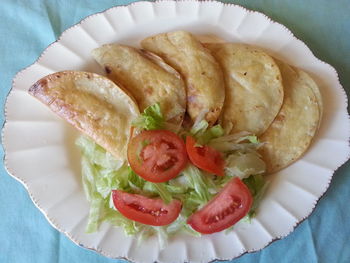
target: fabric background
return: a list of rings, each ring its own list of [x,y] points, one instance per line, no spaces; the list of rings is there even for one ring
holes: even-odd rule
[[[97,1],[90,0],[0,0],[0,99],[2,108],[11,86],[12,79],[18,71],[34,62],[41,52],[65,30],[88,15],[99,12],[116,5],[127,4],[134,1],[101,0]],[[65,236],[54,229],[32,202],[24,187],[9,175],[1,164],[0,171],[0,263],[6,263],[89,262],[126,262],[106,258],[76,245]],[[234,263],[252,262],[350,262],[350,211],[349,207],[350,193],[350,164],[349,162],[336,171],[330,187],[310,217],[298,226],[292,234],[282,240],[274,242],[262,251],[245,255],[233,261]],[[317,57],[334,66],[339,74],[340,81],[349,95],[350,89],[350,0],[345,0],[243,0],[239,1],[224,1],[239,4],[250,9],[260,11],[286,26],[299,38],[307,44]],[[1,113],[0,122],[4,121],[3,113]]]

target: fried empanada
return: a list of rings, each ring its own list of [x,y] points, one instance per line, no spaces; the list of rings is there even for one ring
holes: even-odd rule
[[[138,107],[128,95],[114,83],[105,77],[92,73],[77,71],[64,71],[49,75],[39,80],[29,89],[29,93],[48,106],[51,110],[74,126],[76,128],[93,139],[97,143],[103,147],[119,160],[125,160],[131,125],[132,121],[138,117],[139,113]]]
[[[285,96],[283,106],[275,119],[267,130],[259,139],[264,144],[260,150],[263,158],[267,166],[267,172],[272,173],[276,172],[286,167],[301,157],[308,148],[316,132],[320,122],[322,107],[322,99],[316,83],[304,72],[299,69],[294,68],[282,62],[277,61],[282,74]]]
[[[234,133],[242,131],[247,131],[257,135],[262,134],[270,125],[278,113],[283,102],[283,91],[282,78],[278,67],[273,58],[261,50],[252,46],[243,44],[227,43],[210,43],[204,44],[212,53],[219,63],[224,73],[226,88],[226,97],[224,106],[220,121],[225,130],[230,133]]]
[[[218,63],[210,53],[194,36],[187,32],[183,31],[177,31],[157,35],[146,38],[141,43],[142,47],[150,51],[155,53],[161,57],[171,66],[181,73],[186,83],[187,91],[187,111],[194,122],[198,116],[204,115],[206,120],[212,125],[217,121],[224,103],[225,93],[223,75]]]
[[[134,97],[139,106],[141,112],[147,107],[156,103],[160,104],[161,109],[166,121],[180,126],[183,120],[186,109],[186,94],[185,85],[179,73],[167,64],[159,57],[147,51],[123,45],[115,44],[107,44],[92,51],[92,55],[99,64],[103,66],[109,78],[121,86]]]

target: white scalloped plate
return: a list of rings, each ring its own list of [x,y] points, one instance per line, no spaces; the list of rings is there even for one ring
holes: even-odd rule
[[[310,215],[319,199],[328,187],[334,171],[349,158],[349,150],[350,124],[347,111],[347,97],[338,80],[336,71],[329,65],[317,59],[303,42],[295,38],[289,30],[260,13],[249,11],[239,6],[214,2],[185,1],[181,2],[164,1],[155,3],[139,2],[128,6],[114,7],[102,13],[90,16],[64,32],[58,41],[50,45],[35,63],[16,75],[6,105],[6,121],[3,131],[3,142],[5,149],[5,164],[10,174],[25,185],[33,201],[44,214],[52,225],[79,245],[95,250],[106,256],[116,258],[125,258],[137,262],[206,262],[216,259],[232,259],[244,253],[262,249],[274,240],[284,237],[290,233],[298,223]],[[100,68],[90,55],[91,50],[105,43],[116,42],[135,45],[143,38],[153,34],[177,29],[184,29],[197,34],[214,34],[227,41],[251,43],[260,46],[278,58],[290,64],[301,68],[310,73],[317,81],[324,99],[324,115],[320,129],[312,145],[303,158],[287,168],[271,177],[271,183],[257,216],[251,224],[239,222],[229,234],[219,233],[198,238],[180,235],[173,238],[165,249],[160,250],[158,242],[155,238],[147,241],[141,246],[137,246],[135,238],[123,236],[123,230],[103,224],[98,233],[88,234],[84,233],[89,207],[82,189],[80,177],[80,155],[73,143],[77,135],[74,129],[58,118],[39,102],[28,95],[27,90],[38,79],[53,72],[70,69],[90,71],[103,74]]]

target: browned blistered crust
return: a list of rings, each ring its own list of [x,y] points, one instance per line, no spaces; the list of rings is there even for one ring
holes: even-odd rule
[[[176,31],[148,37],[141,42],[142,47],[150,51],[155,53],[161,57],[171,66],[181,73],[186,83],[187,91],[187,111],[193,121],[201,114],[205,113],[205,119],[212,125],[217,121],[224,103],[225,93],[223,75],[219,65],[211,54],[193,35],[188,32],[182,31]]]
[[[123,88],[134,97],[141,111],[150,106],[159,103],[163,114],[167,122],[174,124],[179,127],[182,123],[186,109],[186,92],[185,85],[179,73],[167,64],[159,57],[148,51],[124,45],[116,44],[107,44],[92,50],[92,55],[96,60],[105,70],[108,77]]]
[[[104,77],[93,73],[74,71],[64,71],[49,75],[39,80],[29,89],[29,93],[48,106],[52,111],[98,143],[118,159],[125,159],[126,147],[128,140],[131,122],[138,114],[138,109],[134,102],[116,85],[111,81]]]

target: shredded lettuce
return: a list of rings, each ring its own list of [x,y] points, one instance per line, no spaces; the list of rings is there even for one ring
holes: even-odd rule
[[[168,191],[168,188],[167,188],[165,183],[158,183],[146,182],[143,188],[144,191],[147,192],[154,194],[155,196],[159,196],[164,202],[164,203],[168,204],[172,201],[173,197],[172,198],[172,193]]]
[[[210,139],[209,141],[208,139],[208,142],[212,139],[220,137],[224,135],[224,131],[220,124],[214,126],[209,129],[208,128],[208,132]]]
[[[266,190],[268,185],[268,181],[261,174],[259,175],[254,175],[247,178],[243,179],[243,182],[246,184],[250,191],[253,197],[253,203],[251,208],[246,217],[248,221],[256,215],[257,209],[261,201]]]
[[[199,122],[194,124],[190,131],[190,135],[191,135],[195,138],[198,145],[202,145],[207,144],[213,139],[218,138],[224,135],[224,131],[220,124],[214,126],[209,128],[209,125],[207,121],[203,119]]]
[[[252,152],[244,153],[238,152],[230,155],[226,158],[225,173],[231,176],[236,176],[240,178],[241,179],[246,178],[252,175],[263,174],[265,171],[266,167],[265,163],[256,152]]]
[[[258,140],[257,136],[253,135],[250,135],[242,138],[243,140],[246,139],[251,143],[255,144],[259,144],[259,140]]]
[[[203,120],[202,120],[199,122],[194,124],[190,131],[191,134],[195,136],[196,135],[200,135],[204,133],[207,129],[209,125],[207,121]]]
[[[103,198],[97,193],[96,192],[91,195],[90,206],[88,221],[86,229],[87,234],[88,233],[92,233],[97,231],[100,221],[100,216],[103,208],[104,202]]]
[[[100,146],[92,141],[92,140],[85,136],[80,136],[76,141],[76,143],[82,151],[84,156],[85,156],[95,164],[99,166],[112,171],[118,170],[123,164],[123,162],[116,160],[110,153],[105,151],[105,149]]]
[[[115,225],[122,226],[126,234],[135,234],[139,232],[137,223],[126,218],[114,209],[114,205],[111,202],[111,191],[114,189],[122,189],[129,192],[143,187],[144,182],[131,169],[121,162],[116,160],[107,152],[101,147],[85,136],[82,136],[77,139],[76,143],[80,148],[82,152],[82,178],[83,188],[88,201],[90,202],[90,208],[88,222],[86,229],[87,234],[97,231],[101,222],[108,221]]]
[[[212,197],[209,191],[208,187],[203,179],[201,172],[198,168],[192,165],[188,165],[184,171],[183,172],[184,176],[186,177],[187,181],[189,187],[194,190],[193,192],[193,196],[189,197],[195,198],[198,202],[199,204],[208,202],[211,198]]]
[[[221,152],[225,153],[229,153],[234,151],[253,152],[254,152],[261,147],[262,143],[259,142],[257,137],[246,132],[240,132],[242,133],[233,134],[215,138],[211,140],[208,144],[208,145]]]
[[[133,126],[138,128],[140,129],[151,130],[160,129],[164,128],[165,122],[165,120],[161,110],[159,102],[146,108],[140,115],[132,124]]]
[[[213,139],[217,138],[223,135],[224,133],[224,131],[220,125],[216,125],[206,130],[201,136],[197,137],[197,143],[203,144],[201,145],[207,144]]]
[[[234,176],[241,178],[251,191],[254,199],[253,205],[246,218],[251,219],[256,212],[259,203],[267,186],[267,184],[262,175],[265,171],[265,164],[256,151],[261,145],[256,136],[245,132],[232,135],[224,135],[224,131],[220,125],[211,126],[203,119],[196,122],[189,133],[193,136],[200,145],[207,144],[222,152],[225,159],[225,176],[216,176],[205,172],[190,164],[176,178],[164,183],[153,183],[146,181],[135,173],[125,162],[119,161],[90,139],[84,136],[77,139],[76,144],[80,147],[82,154],[82,179],[84,191],[87,199],[90,203],[90,209],[86,232],[91,233],[97,231],[101,223],[106,221],[115,226],[122,227],[126,235],[138,235],[138,240],[142,240],[152,235],[157,235],[161,247],[166,246],[167,238],[179,232],[184,232],[196,236],[202,235],[194,230],[185,222],[189,216],[209,202],[226,184]],[[161,198],[165,203],[169,203],[174,199],[181,200],[183,205],[181,213],[177,219],[170,226],[156,227],[146,225],[127,219],[115,209],[111,194],[115,188],[126,192],[139,194],[153,198]],[[133,124],[137,128],[149,130],[165,128],[165,122],[158,103],[147,108]]]
[[[133,235],[137,234],[143,229],[143,225],[140,224],[134,221],[128,219],[121,214],[117,211],[113,209],[106,209],[105,215],[104,216],[103,221],[107,221],[111,224],[118,227],[122,227],[126,235]]]

